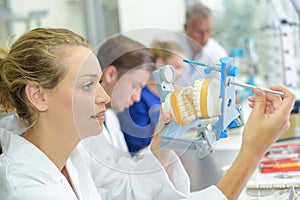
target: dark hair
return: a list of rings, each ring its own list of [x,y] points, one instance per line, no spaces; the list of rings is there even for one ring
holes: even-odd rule
[[[151,72],[154,70],[155,64],[154,66],[155,60],[151,53],[145,46],[140,43],[122,35],[118,35],[109,39],[102,44],[97,54],[97,57],[100,63],[103,72],[109,65],[114,65],[121,74],[125,73],[130,70],[136,68],[143,68]]]
[[[26,84],[36,84],[46,89],[53,89],[65,75],[66,67],[65,58],[70,55],[68,47],[78,46],[91,47],[87,40],[72,31],[65,29],[54,29],[38,28],[26,33],[22,36],[9,48],[0,47],[0,106],[4,112],[16,111],[21,120],[25,123],[26,126],[32,126],[37,119],[39,114],[36,110],[34,106],[31,105],[26,96],[25,91]]]

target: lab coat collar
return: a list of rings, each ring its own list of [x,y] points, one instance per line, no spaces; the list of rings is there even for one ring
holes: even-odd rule
[[[75,167],[69,158],[66,163],[66,168],[67,170],[73,185],[73,189],[76,194],[77,194],[79,199],[83,199],[82,197],[82,193],[80,185],[80,183],[76,168]]]
[[[54,182],[58,182],[62,180],[63,176],[59,170],[49,158],[40,150],[34,145],[28,141],[24,138],[12,132],[0,128],[0,142],[2,149],[3,153],[7,155],[10,159],[14,160],[19,163],[26,163],[32,165],[40,170]]]
[[[109,110],[108,108],[105,112],[105,123],[106,123],[108,127],[112,127],[120,129],[120,126],[119,121],[117,115],[115,111],[109,108]]]
[[[119,120],[116,114],[116,112],[111,109],[107,109],[105,113],[105,124],[104,129],[102,135],[103,133],[109,142],[117,149],[128,153],[128,148],[124,138],[122,130],[121,131]]]

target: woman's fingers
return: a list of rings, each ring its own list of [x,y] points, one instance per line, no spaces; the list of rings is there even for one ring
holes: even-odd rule
[[[250,114],[253,114],[257,116],[257,117],[261,117],[265,112],[266,102],[266,97],[264,92],[259,88],[255,88],[254,90],[253,88],[253,91],[255,95],[255,100],[253,108],[253,112]]]
[[[283,98],[282,103],[281,109],[280,109],[282,113],[289,114],[290,114],[291,108],[292,110],[296,97],[295,99],[295,94],[294,94],[288,90],[285,86],[271,86],[270,88],[274,90],[283,92],[285,94],[281,97]]]
[[[162,129],[163,131],[164,126],[170,122],[171,118],[171,114],[169,113],[161,113],[161,114],[159,118],[158,124],[156,126],[154,133],[154,135],[161,133]]]

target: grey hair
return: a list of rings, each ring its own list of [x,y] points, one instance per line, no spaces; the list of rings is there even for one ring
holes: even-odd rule
[[[212,16],[212,12],[211,12],[210,8],[209,8],[205,5],[199,2],[200,3],[191,4],[191,5],[187,7],[186,14],[186,23],[188,23],[192,18],[196,16],[202,18],[206,19],[207,18],[211,16]]]

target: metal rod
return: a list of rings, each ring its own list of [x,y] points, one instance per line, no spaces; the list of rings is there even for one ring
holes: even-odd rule
[[[259,88],[263,90],[265,92],[276,94],[282,96],[285,94],[283,92],[275,91],[270,89],[258,87],[253,85],[243,83],[239,83],[234,81],[230,81],[229,84],[230,84],[243,87],[250,88]]]
[[[201,62],[190,60],[184,59],[183,62],[187,62],[186,63],[198,65],[210,68],[213,70],[221,72],[219,71],[221,71],[220,66],[219,64],[215,64],[209,65]]]

